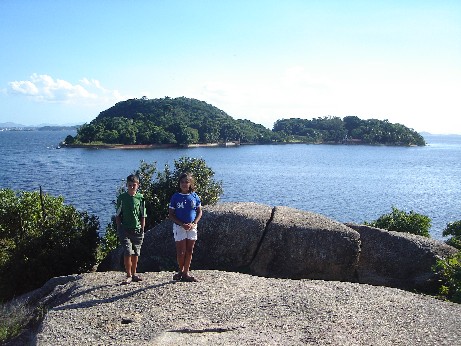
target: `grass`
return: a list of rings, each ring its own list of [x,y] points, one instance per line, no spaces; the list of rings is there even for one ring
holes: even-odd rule
[[[0,304],[0,345],[2,345],[18,336],[28,328],[43,317],[43,313],[42,309],[36,308],[14,300]]]

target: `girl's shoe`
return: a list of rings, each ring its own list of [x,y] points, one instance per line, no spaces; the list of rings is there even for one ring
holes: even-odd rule
[[[121,284],[124,285],[126,285],[132,282],[132,280],[133,280],[131,276],[129,277],[127,277],[123,280]]]
[[[136,275],[135,274],[132,278],[133,283],[134,282],[139,282],[144,280],[140,277],[141,276]]]
[[[181,281],[190,282],[197,282],[198,280],[194,277],[190,275],[186,276],[182,276],[182,277]]]
[[[182,272],[179,272],[173,275],[173,280],[178,281],[180,281],[182,278]]]

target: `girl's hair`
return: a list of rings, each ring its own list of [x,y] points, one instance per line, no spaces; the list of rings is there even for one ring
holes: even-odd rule
[[[195,191],[195,180],[192,174],[190,173],[181,173],[178,180],[178,187],[179,191],[181,191],[180,184],[181,180],[186,179],[189,183],[190,181],[189,192],[191,192]]]

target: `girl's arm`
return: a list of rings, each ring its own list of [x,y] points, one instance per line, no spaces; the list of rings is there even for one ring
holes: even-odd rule
[[[202,216],[202,210],[201,206],[198,206],[197,209],[197,211],[195,219],[193,222],[195,224],[197,224],[200,220]]]

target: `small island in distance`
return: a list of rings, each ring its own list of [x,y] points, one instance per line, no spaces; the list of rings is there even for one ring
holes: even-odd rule
[[[363,120],[355,116],[338,117],[329,116],[310,119],[291,118],[276,120],[272,130],[248,120],[234,119],[223,111],[203,101],[184,97],[153,99],[143,97],[119,102],[101,113],[93,120],[78,127],[76,136],[66,136],[62,145],[69,147],[94,146],[103,147],[145,147],[215,145],[261,144],[284,143],[347,144],[389,145],[404,146],[426,146],[424,138],[419,133],[401,124],[393,124],[385,120],[369,119]]]

